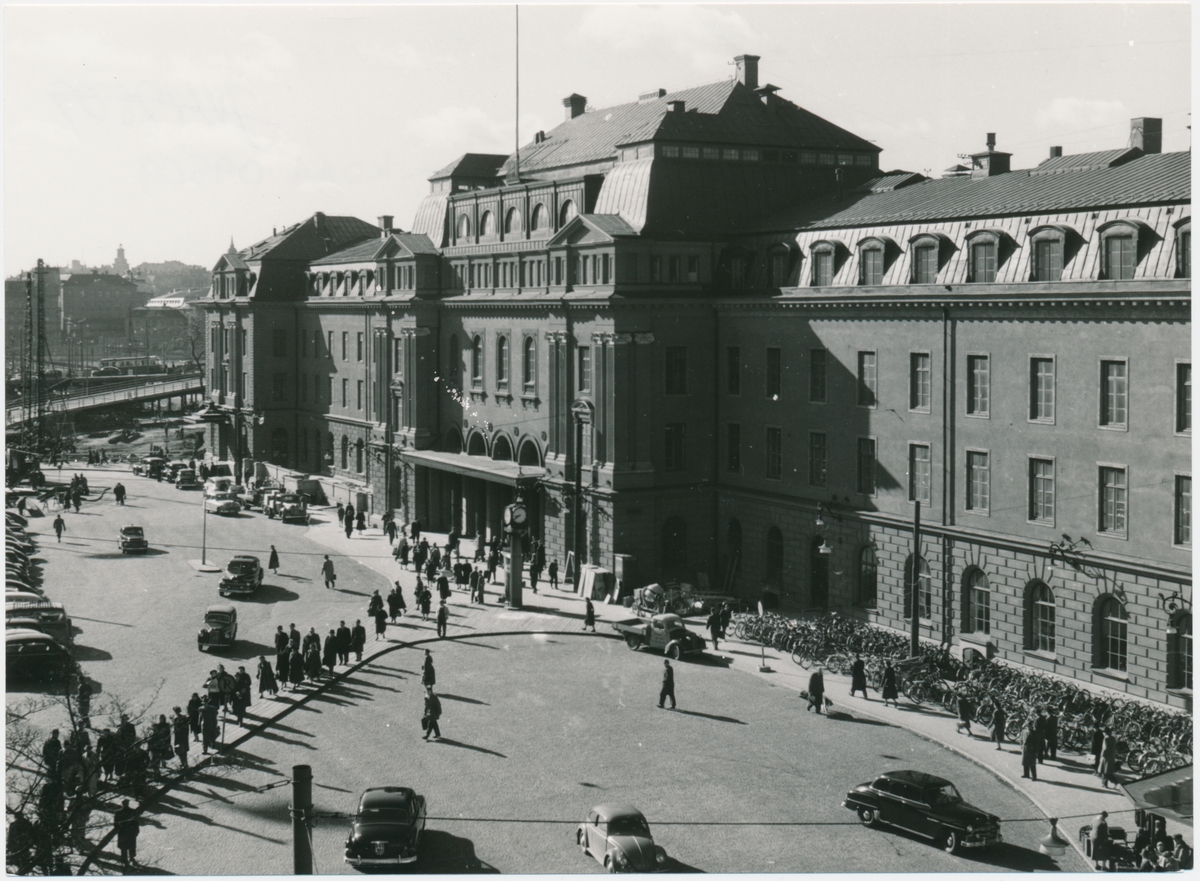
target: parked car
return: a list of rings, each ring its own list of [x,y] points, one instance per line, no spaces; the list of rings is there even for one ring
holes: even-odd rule
[[[214,648],[229,648],[235,643],[238,629],[236,607],[226,604],[216,604],[208,607],[205,614],[204,622],[197,634],[198,649],[202,651]]]
[[[241,510],[240,501],[230,492],[219,492],[214,495],[206,497],[204,504],[207,511],[224,516],[237,516]]]
[[[188,468],[184,468],[179,471],[175,478],[175,486],[177,489],[188,490],[199,488],[201,485],[195,470]]]
[[[161,479],[165,462],[164,458],[151,456],[142,459],[131,467],[133,474],[150,478],[156,480]]]
[[[73,640],[72,623],[62,603],[52,602],[43,598],[32,600],[25,599],[15,600],[6,597],[6,627],[23,626],[46,633],[64,645],[70,645]]]
[[[345,848],[344,858],[346,863],[354,867],[393,866],[412,863],[417,860],[420,841],[426,822],[426,799],[408,787],[386,786],[367,789],[360,797],[357,809],[353,817]]]
[[[29,580],[9,575],[6,579],[6,592],[20,592],[31,593],[40,595],[45,592],[39,587],[31,583]]]
[[[591,854],[608,872],[661,872],[667,869],[666,851],[654,843],[647,821],[637,808],[624,804],[601,804],[590,811],[585,822],[578,827],[576,839],[584,854]]]
[[[702,653],[706,646],[705,640],[699,635],[687,630],[679,616],[674,614],[658,614],[648,620],[636,618],[613,622],[612,627],[624,636],[625,642],[630,649],[635,651],[643,647],[647,647],[661,651],[672,659],[677,659],[690,655]]]
[[[219,595],[224,596],[241,596],[252,595],[262,584],[264,573],[258,557],[250,555],[236,555],[231,560],[219,585]]]
[[[5,599],[6,604],[19,602],[34,603],[45,601],[46,597],[31,590],[15,590],[6,588]]]
[[[308,516],[307,499],[301,494],[286,492],[272,497],[269,502],[263,506],[269,518],[273,519],[277,517],[283,522],[308,522]]]
[[[20,628],[6,629],[6,676],[44,680],[59,680],[70,677],[76,669],[76,664],[69,649],[47,634],[36,630]]]
[[[125,526],[120,529],[119,538],[119,546],[122,553],[145,553],[150,548],[145,538],[143,528],[139,526]]]
[[[167,463],[164,470],[164,478],[171,482],[175,482],[180,471],[184,470],[189,468],[188,462],[180,460],[175,460]]]
[[[1002,842],[999,818],[964,801],[955,786],[948,780],[923,772],[911,770],[899,770],[885,773],[871,782],[858,785],[848,793],[843,805],[856,813],[862,825],[872,827],[881,823],[901,828],[920,836],[931,839],[949,853],[955,853],[961,848],[978,848]]]

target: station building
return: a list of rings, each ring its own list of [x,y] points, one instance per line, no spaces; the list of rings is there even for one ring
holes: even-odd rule
[[[488,538],[518,491],[532,508],[532,531],[551,557],[601,565],[631,583],[678,579],[756,600],[765,595],[789,613],[831,608],[904,630],[915,608],[926,638],[1158,701],[1191,706],[1190,154],[1161,154],[1161,123],[1134,119],[1128,145],[1014,171],[994,140],[943,179],[879,170],[879,147],[789,102],[758,76],[758,57],[739,55],[734,79],[596,110],[577,94],[564,99],[565,121],[510,156],[467,153],[434,174],[410,230],[320,214],[217,261],[205,309],[215,456],[263,461],[324,477],[332,495],[434,530]],[[922,539],[912,545],[918,505]]]

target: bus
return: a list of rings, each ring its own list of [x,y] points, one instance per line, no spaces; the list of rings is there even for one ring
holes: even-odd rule
[[[92,371],[92,376],[146,375],[151,374],[166,374],[168,369],[159,356],[122,356],[101,358],[99,362],[99,367]]]

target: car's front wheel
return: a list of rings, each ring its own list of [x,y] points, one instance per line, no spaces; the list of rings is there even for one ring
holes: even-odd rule
[[[640,647],[640,640],[633,634],[626,634],[625,641],[628,648],[635,651]]]
[[[607,855],[604,860],[604,868],[606,872],[612,873],[616,873],[617,869],[614,861],[611,855]]]
[[[577,844],[585,855],[588,854],[588,849],[587,845],[586,834],[583,829],[577,829]]]
[[[680,645],[676,644],[669,647],[667,651],[668,656],[673,660],[679,661],[681,654]]]
[[[860,807],[857,812],[859,819],[863,826],[870,827],[874,827],[878,821],[878,813],[874,808],[868,807]]]
[[[950,854],[954,854],[958,852],[960,844],[959,832],[952,830],[946,830],[941,839],[941,845],[943,850]]]

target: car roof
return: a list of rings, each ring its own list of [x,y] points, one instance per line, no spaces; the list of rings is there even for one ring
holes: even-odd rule
[[[51,636],[38,630],[22,628],[10,628],[5,630],[6,642],[23,642],[46,641],[58,644]]]
[[[666,625],[673,624],[681,627],[684,626],[682,620],[678,615],[670,613],[654,615],[652,620],[659,621]]]
[[[879,776],[890,779],[922,786],[951,784],[949,780],[924,772],[913,770],[888,771]]]
[[[230,562],[244,561],[258,563],[260,559],[256,556],[250,555],[235,555]]]
[[[237,614],[234,606],[230,604],[216,604],[208,606],[205,614],[212,613]]]
[[[410,802],[416,795],[415,791],[408,787],[387,786],[370,788],[364,791],[360,799],[359,805],[360,809],[408,807]]]
[[[593,808],[593,812],[597,814],[602,821],[609,822],[618,818],[634,816],[643,820],[645,819],[640,810],[630,804],[622,803],[604,803]]]
[[[65,608],[62,603],[52,602],[46,599],[40,598],[36,600],[25,599],[11,600],[6,600],[6,611],[48,609],[61,609]]]
[[[143,527],[139,526],[129,525],[121,527],[122,532],[135,530],[139,532],[143,532]]]

